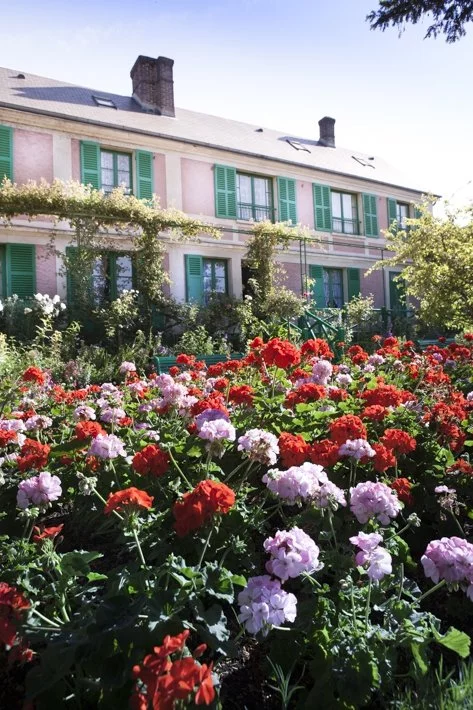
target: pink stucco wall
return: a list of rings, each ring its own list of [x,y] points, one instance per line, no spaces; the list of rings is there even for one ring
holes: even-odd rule
[[[14,181],[19,184],[25,183],[30,180],[40,181],[42,178],[48,182],[53,182],[53,139],[51,134],[42,133],[20,129],[15,129],[13,138],[14,144],[13,152],[14,158]]]
[[[166,196],[166,178],[165,155],[154,153],[154,192],[159,198],[161,207],[165,209],[167,205]]]
[[[72,168],[72,179],[76,181],[81,181],[80,156],[80,141],[76,139],[72,139],[71,144]]]
[[[57,285],[56,262],[55,254],[45,245],[36,245],[36,288],[37,292],[54,296],[57,292]]]
[[[297,181],[296,190],[297,219],[299,223],[312,229],[314,229],[314,214],[313,197],[312,184],[308,182]]]
[[[381,231],[387,229],[388,227],[387,199],[384,197],[377,197],[377,203],[378,223],[379,235],[382,236]]]
[[[182,189],[183,211],[188,213],[197,215],[199,214],[211,216],[215,215],[214,184],[213,164],[195,160],[183,158],[181,162],[182,180]]]
[[[280,279],[280,283],[295,293],[300,294],[301,292],[301,271],[299,263],[282,263],[282,265],[284,272]]]
[[[384,279],[382,270],[371,272],[371,274],[366,277],[366,271],[360,273],[360,279],[361,295],[366,296],[373,293],[374,299],[374,308],[381,308],[385,306],[384,289]]]

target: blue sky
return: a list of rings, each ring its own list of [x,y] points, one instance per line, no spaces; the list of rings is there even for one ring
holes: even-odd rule
[[[318,119],[327,114],[336,118],[336,144],[383,156],[428,189],[463,203],[473,198],[473,140],[472,122],[473,102],[469,69],[473,64],[473,24],[466,37],[451,46],[442,39],[424,41],[425,26],[410,27],[399,37],[396,29],[383,33],[370,31],[364,16],[377,6],[377,0],[153,0],[83,0],[79,3],[60,0],[17,0],[2,7],[3,34],[0,49],[0,65],[95,88],[126,94],[132,93],[129,72],[137,54],[173,57],[176,106],[281,129],[304,137],[318,137]]]

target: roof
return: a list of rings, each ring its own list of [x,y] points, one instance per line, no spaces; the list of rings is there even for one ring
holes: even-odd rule
[[[6,68],[0,68],[0,106],[90,123],[164,138],[213,147],[291,164],[363,179],[421,192],[421,188],[382,159],[362,152],[341,148],[333,148],[320,145],[317,140],[310,140],[254,125],[178,108],[175,117],[162,116],[145,112],[133,98],[87,88]],[[116,108],[107,106],[110,100]]]

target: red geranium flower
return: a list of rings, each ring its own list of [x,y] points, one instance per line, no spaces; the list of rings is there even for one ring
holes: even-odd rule
[[[183,354],[179,354],[176,358],[176,362],[183,365],[188,366],[193,366],[195,362],[195,356],[191,355]]]
[[[389,485],[396,493],[399,499],[403,502],[408,505],[412,505],[414,501],[412,494],[410,493],[412,485],[407,478],[397,478]]]
[[[301,353],[303,357],[310,356],[316,356],[325,359],[330,359],[334,357],[333,353],[327,341],[318,338],[305,341],[301,347]]]
[[[190,412],[191,411],[192,416],[196,416],[201,413],[209,409],[216,409],[221,411],[229,417],[229,413],[225,405],[225,400],[220,392],[212,392],[204,399],[200,400],[192,405]]]
[[[175,366],[171,366],[169,369],[169,374],[173,377],[177,376],[181,371],[179,367]]]
[[[116,492],[117,493],[110,493],[103,513],[109,515],[114,511],[120,512],[125,509],[130,508],[135,509],[140,508],[147,509],[151,508],[154,498],[150,496],[145,492],[134,487],[130,487]]]
[[[454,473],[467,475],[471,476],[473,473],[473,466],[464,459],[460,458],[455,461],[447,470],[448,473]]]
[[[39,441],[31,439],[26,439],[20,451],[20,456],[16,462],[20,471],[23,472],[33,469],[40,470],[45,468],[50,451],[50,446],[46,444],[41,444]]]
[[[135,471],[143,475],[147,475],[150,474],[156,477],[162,476],[168,471],[170,459],[169,454],[161,449],[157,444],[149,444],[140,451],[135,454],[132,461],[132,465]]]
[[[382,383],[375,388],[370,390],[366,390],[360,395],[366,402],[368,406],[378,405],[384,407],[398,407],[403,401],[405,393],[397,388],[393,385],[386,385]],[[411,399],[414,397],[409,393]]]
[[[262,356],[265,363],[270,366],[274,365],[282,369],[287,369],[296,365],[299,364],[301,358],[299,350],[294,345],[288,341],[277,338],[272,338],[264,347],[262,351]]]
[[[325,398],[327,395],[327,389],[323,386],[310,382],[302,384],[296,389],[288,393],[285,400],[285,406],[291,408],[295,406],[295,404],[316,401]]]
[[[354,415],[344,415],[329,424],[329,434],[331,440],[341,445],[349,439],[367,438],[367,431],[361,419]]]
[[[234,404],[243,405],[250,407],[252,406],[254,397],[254,390],[252,386],[246,385],[240,385],[238,386],[232,386],[229,391],[229,401],[233,402]]]
[[[299,466],[303,463],[308,460],[310,448],[309,444],[305,441],[301,435],[297,434],[292,434],[288,432],[282,432],[279,437],[278,441],[282,463],[284,467],[288,468],[292,466]]]
[[[208,480],[204,480],[199,483],[194,490],[186,494],[174,504],[173,509],[175,520],[174,528],[178,536],[182,537],[199,528],[216,513],[227,513],[235,503],[235,492],[223,483]]]
[[[74,432],[77,439],[81,441],[86,440],[90,438],[95,438],[99,435],[103,435],[107,433],[102,427],[100,423],[95,421],[81,421],[76,424]]]
[[[327,467],[334,466],[339,460],[339,445],[328,439],[322,439],[324,440],[313,442],[309,451],[309,457],[312,463]]]
[[[382,444],[378,443],[374,443],[372,446],[375,452],[375,456],[371,459],[373,463],[374,467],[376,471],[381,473],[385,471],[389,468],[396,466],[397,460],[392,450],[388,448]]]
[[[219,377],[214,383],[214,389],[215,389],[221,392],[226,391],[226,390],[229,385],[229,381],[228,379],[224,377]]]
[[[20,618],[22,612],[29,608],[30,604],[18,589],[0,581],[0,642],[11,647],[16,639],[16,626],[15,622]]]
[[[23,372],[22,376],[22,380],[25,381],[34,382],[38,384],[43,385],[45,381],[46,377],[45,373],[38,367],[33,366],[28,368]]]
[[[17,432],[13,431],[0,430],[0,447],[5,447],[9,443],[17,440]]]
[[[395,454],[397,456],[408,453],[415,450],[416,446],[416,442],[415,438],[411,437],[408,433],[398,429],[386,429],[380,440],[383,445],[388,449],[392,450]]]
[[[53,539],[59,535],[65,525],[61,524],[59,526],[43,527],[34,526],[33,531],[34,533],[32,538],[34,542],[38,543],[46,539]]]
[[[368,419],[372,421],[381,421],[389,414],[388,410],[384,406],[378,405],[372,405],[364,408],[360,415],[362,419]]]

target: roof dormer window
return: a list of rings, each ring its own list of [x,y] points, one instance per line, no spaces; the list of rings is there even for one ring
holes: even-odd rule
[[[92,97],[95,102],[98,106],[107,107],[117,109],[117,107],[113,101],[111,99],[103,97],[93,95]]]

